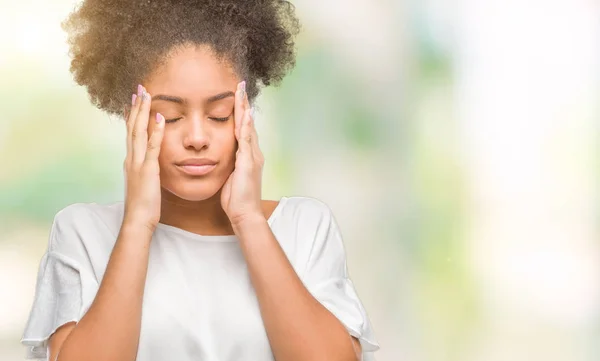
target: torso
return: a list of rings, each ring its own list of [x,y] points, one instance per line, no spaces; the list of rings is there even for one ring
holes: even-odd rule
[[[247,355],[253,355],[253,360],[275,361],[241,244],[235,235],[201,235],[164,224],[154,232],[148,257],[137,360],[142,361],[185,360],[229,361],[242,360]],[[86,311],[90,307],[102,280],[123,221],[124,202],[109,204],[75,204],[64,209],[56,217],[56,239],[61,241],[53,243],[55,253],[60,253],[77,264],[81,271],[82,293],[82,309]],[[261,207],[266,220],[271,218],[270,226],[278,242],[294,270],[301,277],[305,273],[318,228],[328,211],[323,204],[309,198],[287,197],[280,200],[289,211],[273,213],[280,205],[280,201],[261,200]]]

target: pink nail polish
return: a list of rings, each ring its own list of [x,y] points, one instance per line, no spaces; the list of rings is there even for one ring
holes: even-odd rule
[[[137,92],[137,96],[141,96],[143,89],[144,88],[140,85],[142,84],[138,84]]]
[[[160,123],[161,121],[161,119],[162,115],[160,113],[156,113],[156,123]]]

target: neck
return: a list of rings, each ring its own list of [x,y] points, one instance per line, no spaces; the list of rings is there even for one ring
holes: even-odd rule
[[[233,235],[234,232],[229,219],[223,209],[220,202],[221,190],[210,198],[200,201],[189,201],[181,198],[164,189],[161,188],[161,212],[160,223],[183,229],[190,232],[202,235]]]

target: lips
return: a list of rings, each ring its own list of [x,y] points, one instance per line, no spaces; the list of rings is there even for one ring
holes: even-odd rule
[[[175,164],[177,168],[186,174],[194,176],[201,176],[206,174],[212,171],[216,166],[218,162],[209,158],[188,158],[184,160]]]
[[[217,162],[211,159],[207,158],[189,158],[177,163],[177,165],[182,166],[196,166],[211,165],[215,165]]]
[[[177,168],[181,170],[183,172],[190,175],[199,176],[204,175],[212,171],[216,166],[216,164],[206,164],[204,165],[177,165]]]

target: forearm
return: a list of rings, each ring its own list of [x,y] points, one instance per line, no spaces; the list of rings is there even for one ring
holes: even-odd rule
[[[314,298],[306,288],[296,273],[265,220],[257,217],[256,219],[234,227],[239,238],[247,262],[251,280],[256,291],[262,317],[275,358],[279,361],[292,361],[319,360],[338,361],[356,360],[351,337],[339,320]]]
[[[101,360],[120,361],[134,361],[137,353],[141,323],[141,309],[147,270],[150,244],[152,233],[146,228],[124,223],[119,234],[107,265],[106,271],[94,300],[89,309],[66,339],[60,350],[57,361]]]

